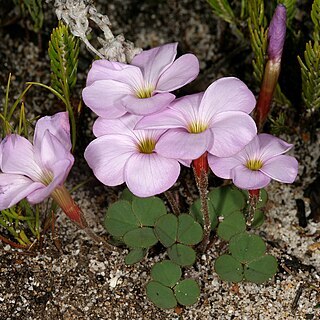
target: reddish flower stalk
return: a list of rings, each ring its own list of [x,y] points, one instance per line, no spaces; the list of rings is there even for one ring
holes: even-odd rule
[[[268,60],[265,67],[264,74],[258,99],[255,111],[255,118],[259,132],[260,132],[265,122],[270,111],[271,103],[274,92],[277,84],[280,71],[281,60],[284,43],[285,39],[286,31],[286,10],[285,5],[279,4],[276,9],[273,17],[270,24],[268,34],[268,38],[269,42],[268,47]]]
[[[259,201],[260,197],[260,189],[256,189],[252,190],[248,190],[249,196],[249,207],[248,211],[246,224],[250,227],[254,219],[255,212],[257,208],[257,205]]]
[[[193,160],[193,168],[196,182],[199,192],[201,204],[201,211],[203,215],[204,225],[204,233],[202,241],[200,245],[201,251],[204,252],[206,251],[209,241],[211,230],[211,221],[209,213],[208,202],[208,196],[207,198],[208,190],[208,167],[209,169],[208,163],[207,152],[206,152],[197,159]]]

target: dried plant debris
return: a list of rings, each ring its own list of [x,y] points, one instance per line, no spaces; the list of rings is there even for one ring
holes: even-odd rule
[[[125,40],[124,36],[122,34],[114,36],[110,28],[111,27],[111,23],[107,15],[104,15],[98,12],[92,1],[88,0],[81,1],[77,0],[55,0],[54,5],[56,9],[56,14],[59,20],[63,20],[69,27],[73,35],[80,37],[90,51],[100,58],[126,63],[130,62],[137,53],[141,52],[141,48],[135,48],[133,43]],[[101,29],[103,36],[97,38],[102,47],[98,49],[94,48],[88,39],[88,35],[91,33],[91,29],[89,25],[90,20],[92,21]]]

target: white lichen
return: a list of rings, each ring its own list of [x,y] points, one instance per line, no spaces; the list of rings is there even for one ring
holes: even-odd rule
[[[97,11],[91,0],[55,0],[54,5],[56,9],[56,14],[59,20],[61,20],[68,25],[72,34],[80,38],[85,44],[90,51],[101,58],[126,63],[130,63],[135,55],[141,52],[141,48],[135,48],[133,43],[129,41],[126,41],[123,35],[114,36],[110,28],[111,24],[107,15],[103,15]],[[91,20],[99,27],[103,34],[103,36],[97,38],[102,47],[97,49],[92,46],[88,39],[88,36],[92,31],[89,25],[89,20]]]

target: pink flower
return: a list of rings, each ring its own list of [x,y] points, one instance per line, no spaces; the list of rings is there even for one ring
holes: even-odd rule
[[[177,159],[169,159],[156,152],[155,149],[165,130],[133,130],[136,124],[142,117],[128,114],[119,119],[109,120],[98,118],[94,124],[93,131],[97,138],[89,144],[85,151],[85,158],[97,178],[104,184],[110,186],[121,185],[124,181],[135,196],[146,197],[161,193],[170,188],[176,181],[180,172],[180,165]]]
[[[29,202],[34,204],[42,201],[49,196],[58,187],[62,186],[75,160],[70,152],[71,147],[69,121],[67,112],[62,112],[50,117],[43,117],[36,124],[33,144],[25,138],[15,134],[8,135],[0,144],[0,168],[2,172],[0,175],[0,210],[8,208],[19,202],[21,200],[26,197]]]
[[[198,158],[207,151],[215,156],[224,157],[233,155],[242,149],[256,134],[256,127],[252,118],[248,115],[253,109],[255,105],[255,100],[254,96],[244,83],[238,79],[230,77],[220,79],[211,84],[204,93],[189,95],[176,100],[170,104],[169,108],[159,113],[144,117],[136,126],[137,129],[170,129],[161,137],[154,150],[167,158],[185,159],[192,160]]]
[[[195,79],[199,72],[199,63],[196,57],[192,54],[187,54],[183,55],[174,61],[177,53],[177,43],[171,43],[145,51],[135,56],[130,65],[106,60],[98,60],[94,62],[87,78],[87,86],[83,91],[83,99],[87,106],[98,115],[104,118],[109,119],[119,118],[127,112],[134,114],[141,115],[151,114],[159,111],[165,108],[176,97],[170,92],[181,87]]]
[[[298,162],[294,157],[283,154],[294,146],[280,139],[268,134],[259,134],[242,150],[234,156],[225,158],[220,158],[213,156],[209,156],[209,165],[213,172],[219,177],[226,179],[232,179],[234,184],[241,189],[255,190],[260,189],[268,185],[272,179],[285,183],[293,183],[297,175],[298,169]]]

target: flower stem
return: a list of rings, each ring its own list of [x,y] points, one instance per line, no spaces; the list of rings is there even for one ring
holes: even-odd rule
[[[206,251],[209,241],[211,230],[211,221],[209,213],[208,202],[208,196],[207,198],[208,190],[208,166],[207,153],[205,153],[200,157],[193,161],[193,168],[196,182],[199,192],[200,199],[201,205],[201,211],[203,216],[204,224],[204,233],[202,241],[200,245],[200,249],[202,252]]]
[[[72,198],[69,192],[64,186],[60,186],[55,189],[51,196],[54,200],[73,223],[77,225],[77,227],[86,232],[87,235],[93,240],[100,244],[102,243],[109,251],[118,251],[118,248],[110,244],[104,239],[93,232],[90,228],[86,220],[82,211]]]
[[[259,201],[260,193],[260,189],[255,189],[253,190],[248,190],[249,196],[249,206],[248,213],[246,217],[246,225],[250,227],[251,226],[253,221],[254,221],[254,216],[257,208],[257,204]]]
[[[277,84],[280,71],[280,62],[271,60],[269,60],[266,65],[265,69],[262,83],[257,103],[255,113],[255,118],[258,129],[258,131],[261,131],[270,111],[272,98]]]
[[[180,211],[178,203],[175,197],[174,196],[173,192],[169,191],[164,192],[164,193],[171,207],[173,212],[176,216],[180,215],[181,212]]]

